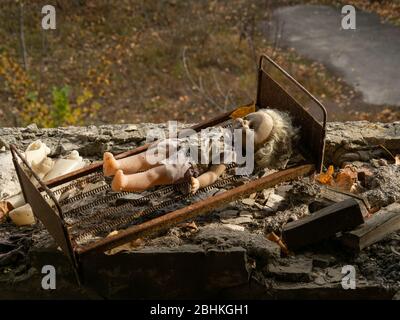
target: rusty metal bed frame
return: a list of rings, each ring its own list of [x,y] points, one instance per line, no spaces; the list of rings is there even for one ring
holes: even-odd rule
[[[256,103],[256,109],[269,107],[289,112],[296,126],[300,127],[300,139],[298,145],[299,150],[306,160],[304,164],[276,172],[266,176],[235,187],[222,193],[195,202],[176,210],[151,219],[142,223],[132,225],[122,230],[116,235],[102,238],[85,245],[78,244],[76,240],[71,236],[70,227],[66,221],[62,206],[64,201],[57,200],[56,193],[70,189],[81,179],[92,179],[101,176],[102,163],[96,163],[84,168],[54,179],[45,183],[35,174],[22,155],[15,146],[11,146],[11,150],[15,167],[26,202],[30,204],[36,218],[40,220],[49,233],[70,261],[79,282],[80,278],[80,263],[87,255],[106,251],[135,239],[153,234],[171,227],[181,222],[209,212],[230,202],[247,196],[257,191],[321,170],[323,162],[327,114],[323,105],[310,93],[281,67],[266,55],[262,55],[259,62]],[[292,85],[301,93],[302,97],[317,106],[319,113],[317,117],[306,110],[305,104],[289,93],[288,86]],[[192,127],[196,131],[212,126],[219,125],[230,119],[233,110],[208,121],[203,122]],[[156,206],[146,211],[134,212],[127,218],[117,220],[115,224],[130,222],[159,208]],[[143,152],[147,149],[149,145],[144,145],[115,156],[119,159]],[[122,193],[118,193],[97,201],[104,203],[118,198]],[[140,200],[125,205],[125,209],[133,210]],[[101,218],[102,214],[111,214],[115,211],[112,207],[107,213],[102,212],[96,213],[97,218]],[[222,185],[227,182],[233,182],[233,177],[215,183]],[[55,187],[63,185],[68,182],[71,184],[54,191]],[[166,205],[175,203],[175,198],[165,202]],[[164,187],[164,190],[173,191],[174,186]],[[279,75],[282,80],[276,81],[273,75]],[[78,196],[74,200],[82,199],[85,195]],[[38,188],[31,180],[37,180]],[[85,205],[80,208],[85,210]],[[104,190],[102,186],[98,189]]]

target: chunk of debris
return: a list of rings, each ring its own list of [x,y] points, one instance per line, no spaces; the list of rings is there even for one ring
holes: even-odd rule
[[[317,276],[314,281],[315,284],[322,286],[326,284],[326,279],[325,281],[324,277],[321,276]]]
[[[198,228],[195,222],[193,221],[191,222],[186,222],[181,225],[180,225],[182,229],[187,230],[193,231],[197,231],[198,229]]]
[[[35,220],[33,212],[31,207],[28,203],[18,208],[11,210],[8,214],[11,220],[18,226],[22,226],[35,224]]]
[[[251,198],[244,198],[246,199],[242,199],[241,202],[246,205],[251,206],[253,206],[255,204],[255,200]]]
[[[238,217],[225,219],[221,219],[221,222],[225,224],[233,224],[238,225],[251,223],[253,221],[251,217],[249,216],[240,216]]]
[[[400,154],[397,154],[395,157],[395,165],[399,165],[400,167]]]
[[[265,209],[258,210],[254,210],[252,214],[255,219],[263,219],[274,214],[275,212],[271,209],[267,208],[263,208]]]
[[[292,188],[287,191],[287,197],[293,205],[304,204],[308,204],[315,200],[315,198],[319,196],[321,190],[321,185],[317,183],[312,179],[308,177],[304,177],[292,183]]]
[[[268,198],[264,205],[274,211],[277,211],[282,202],[285,200],[283,197],[274,193],[271,193]]]
[[[20,192],[20,187],[16,173],[14,167],[12,160],[11,152],[7,151],[8,152],[0,153],[0,200],[8,197],[19,192]]]
[[[113,255],[118,253],[122,251],[129,251],[134,249],[140,246],[144,243],[143,239],[138,238],[129,242],[109,250],[104,253],[107,255]],[[107,237],[110,237],[118,234],[119,232],[115,230],[107,235]]]
[[[250,200],[251,199],[255,199],[257,195],[257,193],[253,193],[249,195]]]
[[[338,203],[347,199],[353,199],[358,202],[359,205],[363,215],[365,217],[369,215],[371,207],[367,198],[361,195],[356,195],[349,192],[340,191],[330,187],[325,187],[325,186],[321,188],[321,194],[320,192],[321,199],[325,200],[325,201],[334,203]]]
[[[298,258],[295,260],[290,260],[285,262],[285,260],[280,262],[281,263],[273,262],[269,263],[267,267],[267,274],[274,277],[275,279],[280,281],[295,282],[310,282],[312,279],[312,259],[302,259]]]
[[[373,175],[368,181],[368,190],[363,194],[368,200],[372,208],[373,207],[384,207],[392,203],[400,200],[400,166],[392,164],[394,165],[382,166],[377,169],[373,170]]]
[[[330,200],[326,199],[321,198],[323,199],[317,199],[309,204],[308,206],[310,214],[311,213],[313,213],[331,205],[336,203]]]
[[[299,220],[288,223],[283,229],[282,235],[285,242],[289,249],[297,249],[306,245],[318,242],[333,236],[338,232],[348,230],[357,226],[364,222],[361,210],[358,202],[353,199],[348,199],[315,212],[314,214]]]
[[[230,247],[242,247],[246,249],[250,257],[257,257],[263,261],[267,261],[270,259],[275,259],[280,257],[280,249],[277,244],[267,239],[261,234],[255,234],[243,228],[244,231],[233,230],[229,228],[222,228],[220,223],[213,223],[199,229],[199,231],[191,236],[192,240],[197,244],[200,244],[208,248],[211,247],[225,248]]]
[[[354,230],[344,233],[341,238],[342,243],[346,246],[358,252],[372,244],[379,241],[389,234],[400,229],[400,203],[394,203],[382,209],[376,213],[364,223]]]
[[[269,189],[265,189],[260,192],[260,196],[258,196],[262,199],[268,200],[268,199],[270,195],[270,194],[274,193],[274,189],[272,188],[267,188]]]
[[[330,281],[335,282],[341,282],[342,278],[343,278],[342,269],[343,268],[331,267],[333,268],[328,268],[326,274],[330,279]]]
[[[220,212],[216,215],[218,215],[220,219],[226,219],[233,218],[238,216],[239,212],[238,210],[225,210]]]
[[[232,230],[237,231],[243,231],[246,229],[242,226],[241,226],[233,224],[225,224],[224,227],[225,227]]]
[[[321,268],[325,268],[330,266],[336,261],[335,257],[330,255],[324,254],[314,254],[312,258],[313,260],[313,267]]]
[[[306,204],[302,204],[287,210],[281,211],[276,213],[276,215],[266,217],[264,221],[264,232],[267,234],[271,232],[280,233],[286,223],[293,221],[295,221],[309,215],[308,207]]]

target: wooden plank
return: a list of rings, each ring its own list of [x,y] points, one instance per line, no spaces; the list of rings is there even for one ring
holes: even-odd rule
[[[368,216],[369,214],[370,205],[367,199],[361,195],[351,194],[353,193],[341,191],[333,188],[332,187],[322,186],[321,189],[321,196],[322,198],[332,202],[336,203],[352,198],[358,202],[364,218]]]
[[[309,204],[308,206],[310,214],[311,213],[313,213],[331,205],[333,205],[335,202],[332,201],[324,198],[319,198],[321,199],[317,199]]]
[[[400,229],[400,203],[394,203],[382,209],[376,213],[363,224],[354,230],[344,233],[341,238],[342,243],[346,246],[358,252],[372,244],[381,240],[389,234]]]
[[[338,232],[349,230],[363,223],[364,221],[360,207],[357,201],[351,198],[322,209],[302,219],[288,223],[282,230],[283,239],[289,249],[296,249],[315,243],[333,236]]]

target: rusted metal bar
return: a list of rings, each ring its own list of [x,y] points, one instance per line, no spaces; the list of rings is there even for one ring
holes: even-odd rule
[[[76,253],[82,256],[90,252],[103,252],[132,240],[153,234],[159,231],[167,229],[181,222],[209,212],[228,203],[246,196],[263,189],[272,187],[277,184],[303,176],[311,173],[315,170],[315,166],[310,164],[300,166],[280,171],[250,182],[212,197],[199,201],[181,209],[171,212],[159,217],[121,231],[116,235],[102,239],[94,243],[84,246],[75,247]]]

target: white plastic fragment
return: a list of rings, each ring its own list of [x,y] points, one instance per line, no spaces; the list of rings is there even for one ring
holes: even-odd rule
[[[26,160],[30,166],[32,166],[39,165],[47,156],[50,152],[50,148],[48,148],[41,140],[37,140],[29,144],[24,154]]]
[[[52,159],[48,157],[46,157],[38,164],[32,164],[32,170],[38,175],[40,179],[44,179],[42,178],[47,175],[54,166],[55,161]]]
[[[83,160],[81,156],[80,158],[78,151],[74,150],[73,149],[69,155],[64,158],[57,159],[53,167],[48,174],[44,177],[43,181],[47,181],[66,174],[84,167],[85,166],[85,162]]]
[[[11,220],[18,226],[31,225],[35,223],[35,219],[30,205],[26,204],[9,212],[8,214]]]

